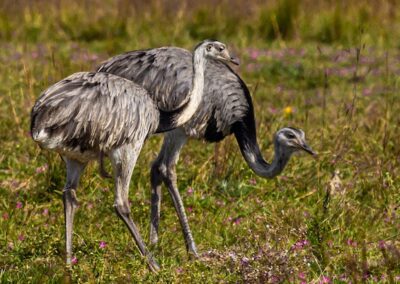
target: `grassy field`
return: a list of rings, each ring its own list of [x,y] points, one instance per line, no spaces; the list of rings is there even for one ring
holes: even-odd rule
[[[291,0],[263,2],[218,1],[135,1],[62,1],[5,0],[0,3],[0,204],[0,283],[110,282],[115,283],[159,282],[202,283],[282,283],[391,283],[400,282],[400,93],[400,6],[398,1],[333,1]],[[64,264],[64,221],[62,199],[65,170],[58,155],[41,150],[29,137],[30,109],[42,90],[73,72],[90,70],[110,56],[129,50],[170,45],[192,48],[200,40],[211,37],[226,42],[241,59],[242,65],[236,69],[249,87],[255,107],[259,142],[267,160],[272,157],[272,134],[282,126],[295,126],[305,130],[309,143],[319,154],[317,161],[305,155],[295,156],[280,177],[270,180],[257,177],[244,162],[234,138],[230,137],[216,145],[191,140],[184,149],[177,168],[179,185],[195,240],[202,257],[198,260],[188,260],[176,213],[165,189],[163,197],[159,244],[151,249],[163,268],[159,274],[151,274],[139,254],[126,228],[113,212],[113,183],[101,178],[94,163],[87,169],[78,192],[80,207],[76,213],[74,241],[75,263],[69,271]],[[131,191],[132,213],[144,238],[148,243],[150,200],[149,167],[161,144],[161,136],[155,136],[148,141],[141,154],[132,178]]]

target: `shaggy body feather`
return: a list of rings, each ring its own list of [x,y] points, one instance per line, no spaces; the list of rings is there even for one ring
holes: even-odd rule
[[[65,156],[84,162],[97,158],[99,152],[106,152],[125,144],[129,144],[146,136],[150,133],[154,132],[158,125],[159,115],[157,108],[145,90],[132,82],[111,74],[101,73],[89,73],[83,72],[74,74],[48,88],[40,97],[33,108],[31,130],[33,139],[45,148],[54,150]]]

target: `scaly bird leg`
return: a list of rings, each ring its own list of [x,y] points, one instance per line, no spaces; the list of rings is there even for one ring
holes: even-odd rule
[[[177,162],[179,158],[179,154],[186,142],[187,138],[183,130],[179,128],[165,134],[165,136],[162,148],[157,158],[154,162],[151,171],[152,198],[151,199],[151,218],[150,239],[153,244],[157,243],[158,239],[158,230],[160,215],[161,193],[161,180],[163,180],[167,187],[172,198],[174,206],[179,218],[184,236],[186,247],[189,253],[190,254],[196,257],[198,256],[196,248],[185,212],[183,203],[177,187],[177,180],[175,168]]]
[[[64,212],[65,220],[65,228],[66,250],[66,264],[71,266],[72,248],[73,222],[75,211],[78,205],[78,202],[76,196],[76,189],[77,189],[80,177],[85,168],[86,164],[83,164],[74,160],[63,157],[64,161],[66,162],[67,172],[67,181],[63,193]]]
[[[133,146],[129,145],[120,147],[120,148],[111,152],[110,158],[114,168],[115,182],[115,201],[114,206],[117,214],[124,222],[128,228],[138,247],[141,255],[145,256],[150,269],[154,272],[159,271],[160,267],[154,259],[150,252],[147,249],[137,227],[130,216],[130,210],[128,197],[129,195],[129,186],[131,177],[136,161],[141,149],[142,143],[138,143]]]

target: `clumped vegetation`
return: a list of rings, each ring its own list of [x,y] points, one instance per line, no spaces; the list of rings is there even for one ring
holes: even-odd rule
[[[139,1],[61,0],[55,1],[3,0],[0,4],[0,118],[0,282],[38,283],[81,282],[179,282],[212,283],[217,282],[276,283],[283,282],[306,283],[394,283],[400,281],[400,143],[400,114],[399,91],[400,59],[400,6],[397,1],[315,1],[311,0],[253,1]],[[260,179],[244,163],[233,136],[216,145],[191,140],[183,152],[178,167],[179,183],[195,238],[202,256],[200,260],[188,260],[178,221],[168,194],[164,193],[159,246],[151,248],[164,269],[158,274],[150,273],[133,244],[128,232],[113,211],[112,182],[100,178],[95,164],[87,169],[78,192],[80,207],[76,215],[74,241],[75,263],[69,271],[64,266],[64,240],[62,198],[64,167],[58,156],[41,150],[31,140],[29,133],[30,110],[35,100],[46,87],[73,72],[92,69],[104,59],[123,51],[167,45],[176,45],[191,49],[200,40],[210,37],[217,38],[235,48],[243,63],[237,70],[250,88],[255,106],[259,141],[267,158],[272,156],[272,134],[282,126],[290,125],[304,128],[311,146],[320,153],[317,161],[305,156],[293,159],[281,177],[271,180]],[[161,137],[153,137],[145,146],[134,172],[131,192],[132,212],[146,240],[149,232],[149,165],[160,147]]]

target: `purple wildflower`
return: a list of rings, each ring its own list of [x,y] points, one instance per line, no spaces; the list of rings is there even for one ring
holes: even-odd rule
[[[71,264],[74,265],[78,263],[78,259],[74,256],[71,260]]]
[[[279,112],[278,109],[272,107],[268,107],[268,111],[272,114],[273,114],[273,115],[278,113]]]
[[[255,49],[253,50],[251,50],[250,53],[250,58],[254,60],[256,60],[260,55],[260,51]]]
[[[9,218],[9,214],[6,212],[2,214],[3,221],[4,220],[8,220]]]
[[[188,187],[187,192],[188,195],[192,195],[194,191],[192,187]]]
[[[16,208],[19,209],[21,209],[23,206],[22,202],[18,201],[16,204]]]
[[[49,209],[47,208],[45,208],[42,213],[42,215],[47,216],[49,213]]]
[[[331,279],[327,276],[322,276],[322,277],[319,283],[322,284],[326,284],[331,283]]]
[[[249,264],[249,258],[245,257],[244,256],[241,260],[241,264],[245,266]]]
[[[301,280],[305,280],[306,278],[305,273],[303,272],[299,272],[298,274],[298,278]]]
[[[238,260],[237,259],[237,256],[235,252],[229,252],[228,256],[234,261]]]
[[[257,182],[255,178],[251,178],[250,180],[249,178],[249,184],[254,186],[255,184],[256,186]]]
[[[309,245],[311,243],[306,239],[304,240],[300,240],[295,243],[292,247],[293,250],[300,250],[304,248],[304,247]]]
[[[105,241],[100,241],[99,246],[100,249],[102,249],[106,248],[107,245]]]
[[[20,241],[24,241],[25,240],[25,236],[22,234],[21,233],[18,237],[19,242]]]
[[[36,168],[36,172],[37,174],[45,172],[48,168],[48,164],[44,164],[43,166]]]
[[[239,225],[241,222],[242,218],[240,217],[236,218],[235,218],[233,222],[235,225]]]
[[[348,246],[357,247],[357,242],[351,239],[349,239],[348,238],[347,243]]]

